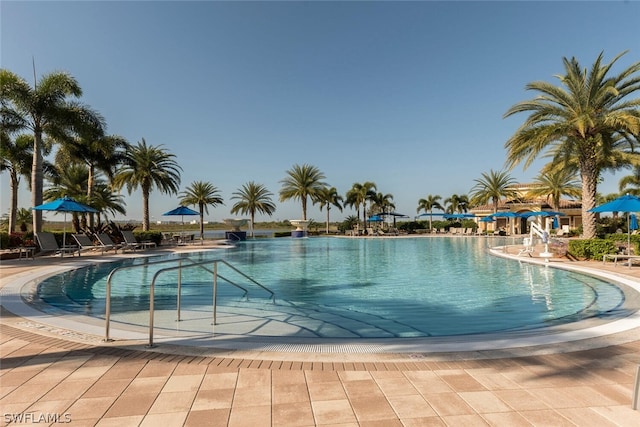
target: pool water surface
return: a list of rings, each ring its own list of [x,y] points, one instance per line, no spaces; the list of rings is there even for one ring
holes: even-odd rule
[[[227,314],[249,314],[256,319],[264,316],[276,321],[268,329],[256,328],[254,334],[264,336],[290,332],[286,325],[296,324],[309,336],[326,337],[364,337],[371,338],[448,336],[531,330],[590,319],[617,315],[624,302],[624,294],[618,286],[593,277],[553,268],[516,262],[488,255],[487,246],[497,244],[496,239],[433,237],[429,238],[352,238],[262,239],[240,243],[234,248],[132,260],[111,264],[100,264],[45,279],[38,287],[39,298],[60,309],[101,318],[105,315],[105,292],[107,275],[118,265],[144,264],[154,260],[187,257],[196,262],[223,259],[249,276],[275,292],[276,303],[271,302],[269,294],[224,265],[219,265],[219,274],[249,290],[249,301],[242,298],[243,292],[220,279],[218,283],[218,309]],[[148,323],[149,285],[155,272],[168,265],[161,264],[115,273],[113,277],[111,314],[114,321],[144,325]],[[212,274],[202,268],[182,270],[181,310],[206,316],[212,311]],[[175,316],[177,293],[177,272],[160,274],[155,291],[156,316]],[[201,327],[183,323],[179,328],[202,332]]]

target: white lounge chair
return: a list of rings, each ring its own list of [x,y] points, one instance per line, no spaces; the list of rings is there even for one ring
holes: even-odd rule
[[[70,253],[73,257],[76,253],[80,256],[80,251],[78,246],[72,245],[66,245],[62,247],[59,246],[53,234],[48,232],[36,232],[35,235],[39,248],[42,253],[48,253],[52,252],[56,254],[60,254],[61,258],[65,253],[69,254]]]

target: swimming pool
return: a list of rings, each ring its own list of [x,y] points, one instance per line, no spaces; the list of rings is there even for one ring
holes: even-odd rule
[[[206,251],[184,255],[197,262],[221,257],[276,293],[276,304],[271,303],[268,294],[221,267],[219,272],[250,289],[250,301],[244,301],[239,290],[220,281],[218,305],[231,324],[242,314],[258,319],[262,316],[275,321],[266,328],[255,325],[244,329],[243,335],[274,336],[290,334],[287,325],[296,325],[306,336],[328,338],[357,337],[372,338],[448,336],[530,330],[597,317],[617,316],[624,302],[624,294],[620,288],[597,278],[542,266],[523,264],[491,256],[486,251],[490,240],[479,238],[376,238],[360,239],[342,238],[270,239],[242,242],[235,248],[222,251]],[[106,276],[116,266],[100,264],[48,278],[38,285],[38,295],[44,301],[59,309],[97,317],[104,317]],[[149,283],[155,271],[167,265],[125,271],[115,275],[112,292],[112,319],[117,322],[148,325]],[[190,269],[182,274],[182,310],[203,318],[212,312],[212,275],[199,269]],[[177,274],[168,273],[161,276],[156,286],[155,304],[158,316],[175,316]],[[212,327],[185,322],[176,327],[172,320],[159,327],[205,332]],[[125,261],[115,265],[149,262],[139,259]],[[165,255],[163,259],[179,258],[179,255]]]

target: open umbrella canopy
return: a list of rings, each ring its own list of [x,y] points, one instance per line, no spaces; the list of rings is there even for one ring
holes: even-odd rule
[[[371,222],[379,222],[383,221],[383,218],[377,215],[375,215],[373,216],[368,218],[368,221]]]
[[[630,255],[631,248],[630,243],[630,231],[631,229],[630,212],[636,212],[640,211],[640,198],[627,194],[607,203],[595,207],[589,210],[589,212],[601,213],[610,212],[622,212],[627,213],[628,236],[627,241],[627,254]]]
[[[496,218],[514,218],[520,216],[516,213],[508,211],[503,211],[505,212],[498,212],[491,215],[491,217]]]
[[[91,207],[78,202],[68,196],[64,196],[51,202],[40,205],[32,208],[34,210],[48,211],[63,212],[78,212],[95,213],[99,211]]]
[[[623,212],[627,213],[632,212],[636,212],[640,211],[640,198],[632,195],[624,195],[614,200],[595,207],[589,210],[589,212],[601,213],[610,212]]]
[[[466,213],[461,213],[457,214],[445,214],[442,216],[446,219],[457,219],[472,218],[476,216],[474,214]]]
[[[65,215],[63,229],[63,248],[66,247],[66,212],[87,213],[94,213],[98,212],[96,209],[78,202],[68,196],[64,196],[51,202],[36,206],[31,209],[36,210],[58,212],[63,212]],[[60,252],[61,257],[64,255],[64,250]]]
[[[533,211],[529,212],[526,212],[518,215],[525,218],[536,216],[548,217],[555,216],[564,216],[565,214],[560,212],[550,211]]]
[[[494,218],[490,216],[487,216],[480,219],[480,222],[494,222],[495,220]]]
[[[199,212],[193,210],[187,207],[183,206],[180,206],[176,208],[163,214],[163,216],[174,216],[193,215],[199,215]]]

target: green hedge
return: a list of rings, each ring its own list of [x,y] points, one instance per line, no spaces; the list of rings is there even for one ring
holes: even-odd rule
[[[580,259],[602,259],[603,255],[615,253],[617,252],[617,247],[614,241],[605,239],[583,239],[579,240],[569,240],[568,252],[573,256]]]
[[[627,236],[627,234],[613,233],[615,234],[608,234],[603,238],[589,239],[591,240],[583,239],[569,240],[568,250],[570,255],[582,259],[602,260],[603,255],[618,253],[622,251],[626,251],[627,239],[630,241],[632,250],[637,254],[640,253],[640,235],[635,235]]]

